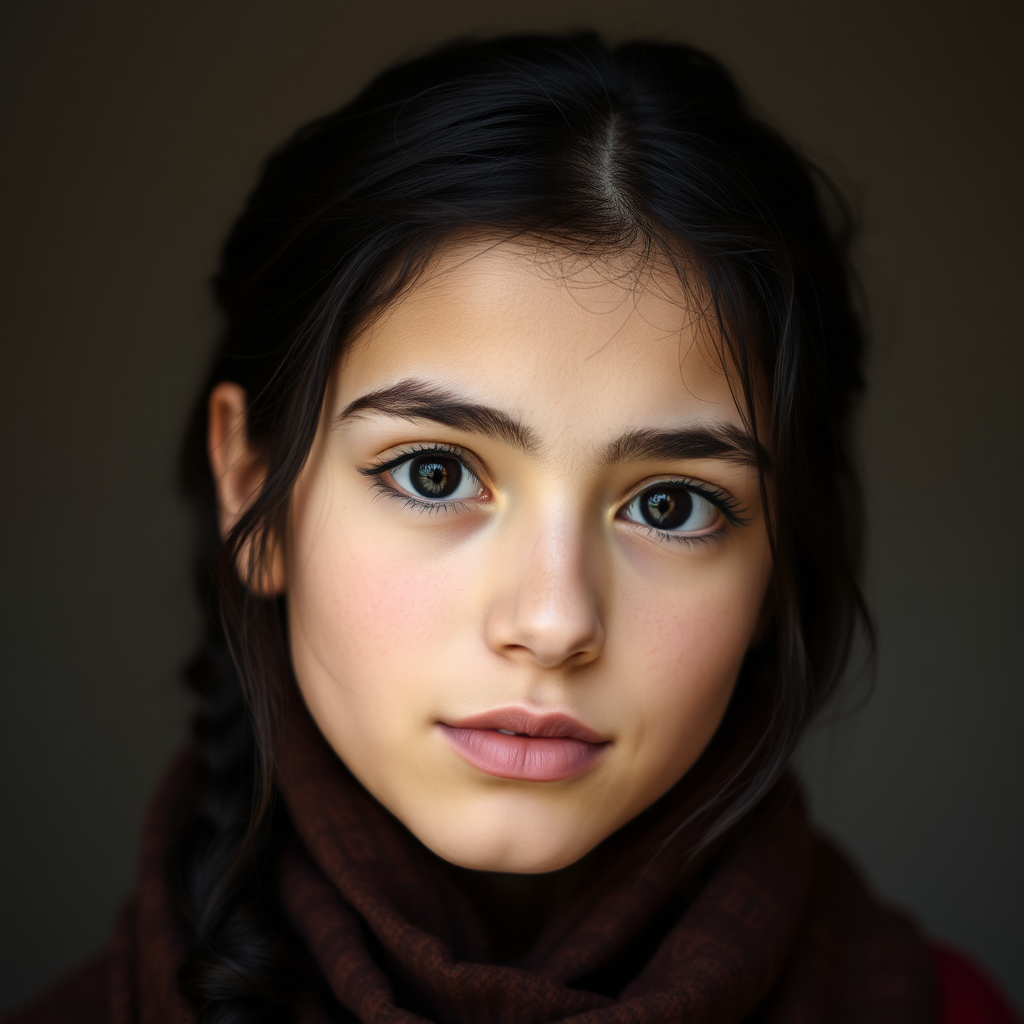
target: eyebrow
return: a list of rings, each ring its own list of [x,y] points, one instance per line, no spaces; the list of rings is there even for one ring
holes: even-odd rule
[[[641,429],[630,431],[610,443],[605,450],[604,459],[607,464],[631,461],[659,461],[712,459],[733,462],[756,468],[770,466],[770,458],[765,448],[745,430],[733,424],[724,423],[665,430]]]
[[[534,453],[541,447],[536,434],[514,417],[491,407],[466,401],[450,391],[416,380],[404,380],[392,386],[369,393],[349,403],[336,418],[335,423],[340,424],[350,417],[364,410],[373,410],[404,419],[425,419],[434,421],[458,430],[482,434],[518,448],[528,455]]]
[[[463,431],[482,434],[518,448],[526,454],[534,454],[542,448],[537,435],[517,418],[495,408],[469,401],[450,391],[423,381],[407,379],[389,387],[370,392],[352,401],[335,418],[335,426],[367,409],[403,419],[426,419]],[[603,454],[605,465],[633,461],[664,461],[709,459],[734,462],[753,467],[770,465],[767,451],[750,434],[734,424],[712,424],[665,430],[643,429],[628,431],[607,445]]]

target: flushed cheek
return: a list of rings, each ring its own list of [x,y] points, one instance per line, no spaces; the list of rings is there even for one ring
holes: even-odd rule
[[[638,659],[648,661],[661,670],[652,674],[656,678],[667,678],[683,669],[688,674],[713,679],[719,675],[716,666],[739,664],[752,628],[753,617],[730,600],[712,601],[704,597],[668,608],[652,607],[647,615],[635,616],[629,632],[631,643],[642,650],[646,656],[638,653]]]
[[[437,573],[427,574],[417,572],[417,566],[386,550],[369,550],[366,544],[343,544],[338,557],[325,559],[322,568],[320,584],[333,611],[332,622],[337,642],[354,647],[363,655],[399,656],[410,647],[424,656],[429,649],[423,645],[432,636],[436,641],[442,627],[443,594],[448,584]]]
[[[295,557],[296,575],[290,588],[291,614],[303,636],[293,638],[293,655],[303,684],[299,644],[306,647],[317,675],[339,689],[338,699],[357,694],[372,728],[401,726],[401,720],[372,712],[395,702],[408,711],[431,699],[425,688],[438,669],[433,662],[454,643],[452,623],[465,617],[452,615],[451,594],[458,592],[457,569],[440,558],[428,565],[388,538],[376,538],[373,528],[341,530],[338,523],[331,523],[311,537],[305,548],[296,542]]]
[[[622,634],[630,640],[623,660],[636,666],[632,686],[638,755],[674,761],[665,771],[685,770],[699,754],[721,720],[752,634],[763,589],[752,579],[747,586],[724,585],[675,594],[670,601],[653,595],[635,594]]]

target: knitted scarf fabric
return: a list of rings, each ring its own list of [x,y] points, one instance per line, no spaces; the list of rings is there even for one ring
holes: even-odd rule
[[[555,905],[528,951],[512,962],[495,962],[487,922],[464,883],[465,873],[435,856],[364,790],[329,748],[298,699],[294,700],[278,748],[278,787],[295,833],[278,855],[277,894],[308,964],[294,1018],[301,1024],[354,1021],[370,1024],[668,1024],[740,1024],[937,1024],[938,1008],[933,962],[924,942],[906,918],[878,905],[840,853],[811,831],[798,790],[787,782],[727,837],[699,859],[687,858],[696,825],[680,828],[733,773],[745,743],[726,731],[678,786],[570,869],[578,880],[571,897]],[[139,892],[122,919],[113,945],[104,957],[42,1002],[10,1019],[9,1024],[190,1024],[195,1015],[177,990],[177,972],[187,953],[186,933],[171,896],[166,867],[188,782],[188,759],[171,772],[153,806],[145,830]]]

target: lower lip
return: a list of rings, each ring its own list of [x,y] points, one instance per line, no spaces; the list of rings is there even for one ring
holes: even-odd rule
[[[592,743],[572,738],[545,738],[506,734],[487,729],[458,728],[441,724],[440,728],[447,741],[467,762],[490,775],[500,778],[538,782],[557,782],[577,776],[593,767],[605,752],[609,743]]]

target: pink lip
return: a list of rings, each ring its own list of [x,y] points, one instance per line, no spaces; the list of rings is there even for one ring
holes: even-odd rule
[[[583,773],[598,761],[611,742],[570,716],[559,713],[536,715],[519,708],[507,708],[486,712],[450,723],[437,723],[452,748],[472,765],[492,776],[526,781],[545,782],[561,781]],[[517,735],[508,735],[497,730],[505,730]]]

